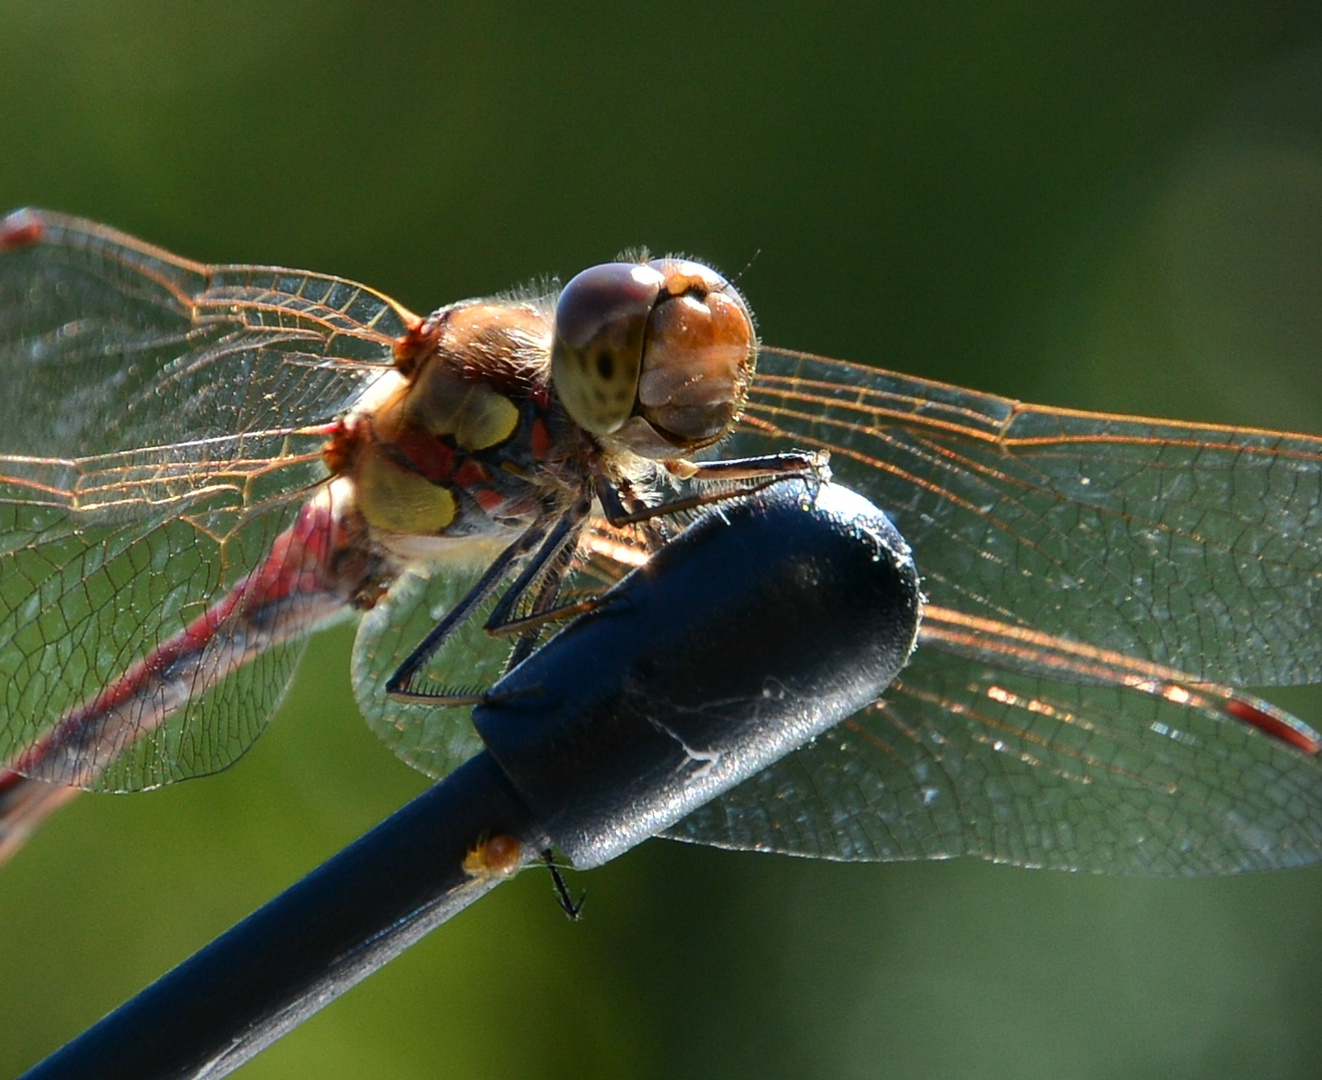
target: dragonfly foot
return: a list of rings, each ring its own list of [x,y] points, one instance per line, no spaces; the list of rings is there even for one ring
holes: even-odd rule
[[[559,905],[571,921],[579,921],[586,899],[586,892],[582,893],[577,901],[574,901],[567,885],[556,864],[551,849],[542,852],[542,860],[547,867],[551,874]]]

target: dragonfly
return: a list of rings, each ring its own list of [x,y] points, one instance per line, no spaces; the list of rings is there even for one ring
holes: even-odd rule
[[[841,860],[980,858],[1019,865],[1111,873],[1190,875],[1295,866],[1322,859],[1322,734],[1249,689],[1322,681],[1322,638],[1312,621],[1322,590],[1322,438],[1301,434],[1074,411],[1037,405],[758,342],[745,298],[716,271],[684,259],[626,259],[585,270],[563,288],[453,303],[422,317],[375,290],[338,277],[268,266],[199,264],[84,219],[23,209],[0,224],[0,762],[0,858],[13,853],[47,815],[81,790],[133,791],[225,769],[252,744],[281,698],[309,634],[345,618],[359,620],[350,669],[357,703],[372,728],[408,764],[439,777],[481,748],[463,707],[538,647],[558,622],[665,543],[697,508],[786,475],[830,474],[885,508],[914,551],[926,600],[916,651],[898,678],[874,704],[674,825],[665,834],[689,842]]]

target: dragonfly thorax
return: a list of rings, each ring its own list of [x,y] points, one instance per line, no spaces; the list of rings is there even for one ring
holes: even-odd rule
[[[556,403],[549,387],[550,314],[534,305],[474,302],[443,309],[422,322],[411,336],[398,368],[383,375],[364,395],[333,436],[324,455],[333,473],[353,480],[358,510],[374,532],[407,536],[456,538],[501,535],[517,530],[581,487],[577,431]]]

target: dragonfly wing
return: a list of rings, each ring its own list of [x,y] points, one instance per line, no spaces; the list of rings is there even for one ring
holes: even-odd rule
[[[0,370],[10,391],[0,403],[0,450],[40,457],[71,458],[170,447],[172,463],[220,466],[236,458],[270,458],[268,446],[308,425],[335,419],[392,362],[394,342],[419,320],[405,309],[365,287],[333,277],[268,267],[203,265],[184,260],[97,224],[40,211],[19,211],[0,222]]]
[[[1171,681],[1175,673],[1130,667],[1119,657],[1069,661],[1075,669],[1055,678],[1049,658],[1028,664],[1018,648],[966,648],[929,636],[882,700],[673,827],[669,836],[698,842],[837,859],[880,861],[975,856],[1010,864],[1111,873],[1182,875],[1274,868],[1314,863],[1322,857],[1322,773],[1316,733],[1288,715],[1246,695],[1205,684]]]
[[[126,792],[143,790],[220,771],[235,763],[262,733],[290,683],[315,621],[309,621],[302,634],[269,647],[195,696],[159,726],[128,743],[112,764],[86,786],[95,791]]]
[[[121,521],[111,514],[73,515],[61,506],[36,506],[0,498],[0,533],[7,541],[0,558],[0,664],[5,723],[0,728],[0,761],[11,762],[65,719],[115,686],[138,663],[180,638],[249,568],[258,564],[293,516],[294,506],[277,507],[250,518],[220,544],[175,507]],[[282,643],[216,686],[216,673],[228,670],[217,648],[234,646],[232,620],[220,619],[213,628],[216,643],[211,654],[178,655],[160,662],[158,687],[118,707],[119,749],[130,751],[110,762],[105,747],[88,745],[78,756],[35,760],[21,772],[47,779],[112,790],[139,789],[224,768],[240,755],[259,733],[289,679],[298,650]],[[79,759],[98,762],[94,768],[82,769]],[[195,504],[192,511],[205,515],[205,507]]]
[[[87,221],[39,211],[21,211],[0,220],[0,375],[8,389],[0,400],[0,675],[4,680],[0,757],[28,773],[86,786],[143,787],[224,767],[252,741],[286,685],[303,634],[345,607],[343,598],[307,591],[273,616],[280,631],[265,636],[230,613],[216,612],[208,648],[180,651],[180,636],[259,566],[326,473],[320,457],[327,426],[391,363],[394,343],[417,318],[378,294],[340,279],[273,268],[199,265]],[[124,674],[145,663],[158,664],[160,679],[144,678],[133,704],[112,707],[120,742],[39,759],[25,752],[110,687],[125,693]],[[106,755],[117,747],[127,753],[112,765]]]
[[[735,452],[752,454],[788,445],[828,448],[836,478],[866,494],[886,510],[914,548],[926,592],[934,604],[1067,637],[1236,685],[1276,685],[1322,681],[1322,640],[1312,614],[1322,602],[1322,438],[1077,412],[1027,405],[950,386],[802,354],[765,349]]]
[[[411,571],[403,574],[380,603],[361,618],[353,652],[351,674],[357,702],[372,729],[404,762],[438,779],[481,749],[482,744],[471,724],[471,708],[401,703],[387,697],[385,683],[446,613],[465,597],[481,576],[484,567],[447,566],[427,576]],[[488,688],[503,674],[511,649],[512,639],[493,637],[482,630],[494,600],[478,609],[432,659],[416,689],[441,693],[478,693]]]

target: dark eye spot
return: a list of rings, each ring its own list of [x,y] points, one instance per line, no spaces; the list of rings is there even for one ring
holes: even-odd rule
[[[603,381],[609,382],[613,379],[614,369],[613,357],[607,352],[599,352],[596,358],[598,376]]]

